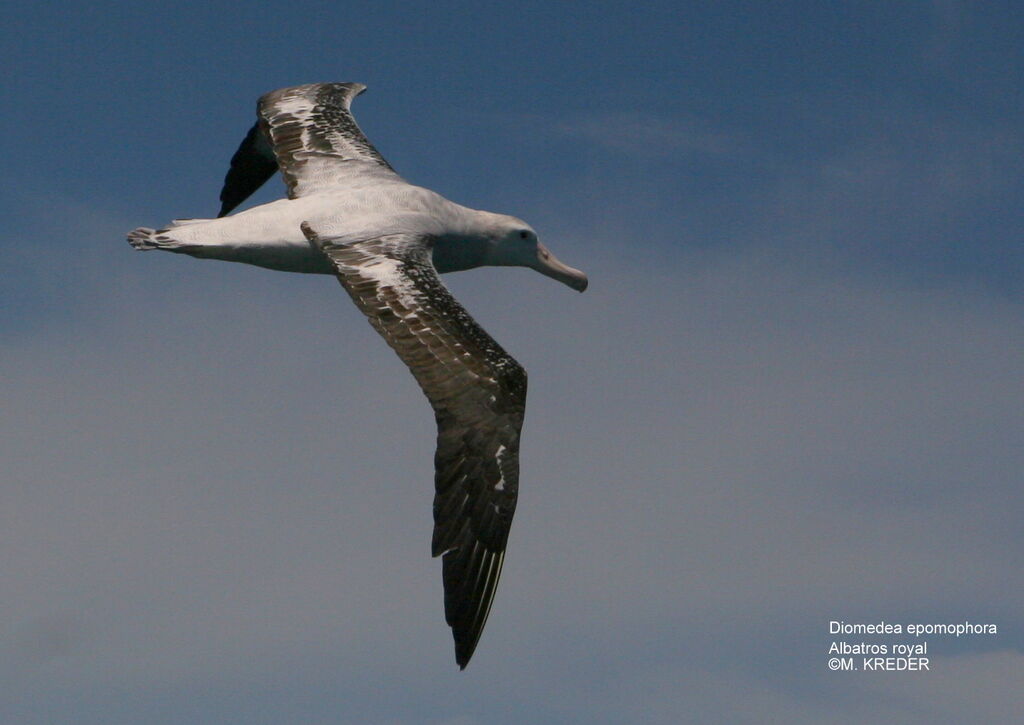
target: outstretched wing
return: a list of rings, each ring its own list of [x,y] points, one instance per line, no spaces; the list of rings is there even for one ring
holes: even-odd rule
[[[453,631],[457,662],[463,669],[471,657],[487,619],[500,574],[518,491],[518,450],[526,397],[526,372],[467,313],[442,284],[431,261],[431,238],[399,233],[352,244],[335,244],[321,237],[306,223],[302,230],[332,261],[342,284],[370,322],[407,365],[434,408],[438,429],[435,468],[434,530],[431,554],[442,556],[446,619]]]
[[[343,183],[357,175],[397,175],[358,127],[350,111],[351,100],[367,89],[362,83],[321,83],[286,88],[267,93],[257,103],[258,119],[234,155],[220,195],[222,206],[219,216],[227,214],[256,190],[279,168],[283,173],[290,198],[305,195],[334,184]]]

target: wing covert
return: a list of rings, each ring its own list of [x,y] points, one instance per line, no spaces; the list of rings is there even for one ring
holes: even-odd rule
[[[266,94],[258,100],[259,124],[271,147],[284,177],[290,198],[307,195],[358,176],[372,175],[397,177],[393,169],[362,133],[350,111],[351,101],[367,87],[358,83],[320,83],[280,89]]]

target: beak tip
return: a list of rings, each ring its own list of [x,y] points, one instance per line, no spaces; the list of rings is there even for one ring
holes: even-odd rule
[[[537,260],[527,265],[547,276],[555,279],[580,292],[587,290],[589,282],[586,274],[563,263],[559,260],[543,245],[538,244],[538,251]]]

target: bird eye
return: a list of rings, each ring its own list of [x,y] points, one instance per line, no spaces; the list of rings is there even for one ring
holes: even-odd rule
[[[519,235],[521,239],[526,239],[529,237],[529,233],[526,231],[520,231]]]

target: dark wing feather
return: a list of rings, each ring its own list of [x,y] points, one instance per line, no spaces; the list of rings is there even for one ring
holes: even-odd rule
[[[341,283],[372,324],[407,365],[434,408],[438,430],[435,470],[433,556],[442,555],[446,619],[453,631],[457,663],[464,668],[473,653],[488,616],[498,582],[518,491],[518,452],[526,395],[526,373],[468,314],[441,283],[431,261],[430,238],[398,234],[342,246],[322,239],[305,223],[302,230],[334,263]]]
[[[266,182],[278,169],[277,161],[269,142],[261,130],[259,123],[255,123],[251,128],[233,156],[220,195],[221,207],[218,217],[223,217],[234,209]]]
[[[261,97],[258,103],[259,124],[272,148],[287,185],[289,197],[293,198],[315,192],[336,184],[350,181],[352,177],[365,175],[399,177],[362,133],[349,110],[352,100],[366,89],[359,83],[326,83],[300,86],[276,90]]]

